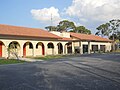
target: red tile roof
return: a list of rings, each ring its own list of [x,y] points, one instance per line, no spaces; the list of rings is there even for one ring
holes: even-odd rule
[[[103,38],[99,36],[93,35],[84,34],[76,33],[70,33],[71,36],[77,38],[81,40],[85,40],[94,41],[106,41],[104,42],[108,41],[106,42],[111,42],[113,41],[106,38]]]
[[[41,30],[43,29],[31,28],[16,26],[6,25],[0,24],[0,35],[7,35],[20,36],[34,37],[43,38],[51,38],[58,39],[62,38],[58,36],[48,32],[49,31]]]

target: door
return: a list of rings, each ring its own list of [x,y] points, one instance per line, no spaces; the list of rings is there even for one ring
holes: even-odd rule
[[[23,57],[27,56],[26,55],[26,44],[24,44],[23,49]]]
[[[2,57],[2,43],[0,43],[0,57]]]
[[[45,54],[44,49],[44,45],[42,43],[42,55],[44,55]]]
[[[88,45],[83,45],[83,53],[88,53]]]

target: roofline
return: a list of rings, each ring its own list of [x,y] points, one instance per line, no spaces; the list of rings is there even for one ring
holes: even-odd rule
[[[50,39],[48,38],[53,39],[57,39],[58,40],[62,38],[60,38],[48,37],[42,37],[32,36],[20,35],[10,35],[4,34],[0,34],[0,36],[6,36],[17,37],[21,37],[34,38],[41,38]]]
[[[44,38],[51,38],[56,39],[60,39],[62,38],[57,35],[50,33],[55,36],[57,37],[48,37],[50,36],[46,37],[44,37],[38,36],[40,37],[35,36],[31,36],[21,35],[16,35],[4,34],[0,34],[1,35],[16,36],[22,36],[27,37],[31,37]],[[0,24],[1,25],[8,26],[12,27],[10,26],[20,28],[33,29],[41,30],[49,32],[47,30],[39,28],[35,28],[22,26],[18,26],[5,24]]]
[[[113,42],[113,40],[93,40],[85,39],[81,39],[77,37],[70,35],[71,36],[76,38],[82,41],[89,41],[102,42]]]

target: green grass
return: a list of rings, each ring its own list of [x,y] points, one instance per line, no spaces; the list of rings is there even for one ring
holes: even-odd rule
[[[24,63],[25,61],[18,60],[10,59],[0,59],[0,65],[3,64],[11,64],[20,63]]]
[[[66,56],[60,55],[47,55],[49,56],[39,57],[32,57],[35,59],[39,59],[46,60],[55,59],[59,59],[64,57]]]
[[[120,48],[119,50],[113,51],[116,52],[120,52]]]

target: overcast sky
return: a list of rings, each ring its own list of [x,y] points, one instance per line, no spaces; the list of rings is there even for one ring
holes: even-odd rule
[[[93,34],[95,33],[96,29],[100,24],[105,23],[113,19],[120,19],[120,0],[0,0],[0,24],[5,24],[21,26],[37,28],[43,28],[49,25],[51,25],[51,15],[52,17],[52,25],[57,25],[59,21],[66,19],[67,19],[74,22],[77,25],[82,25],[91,30]]]

